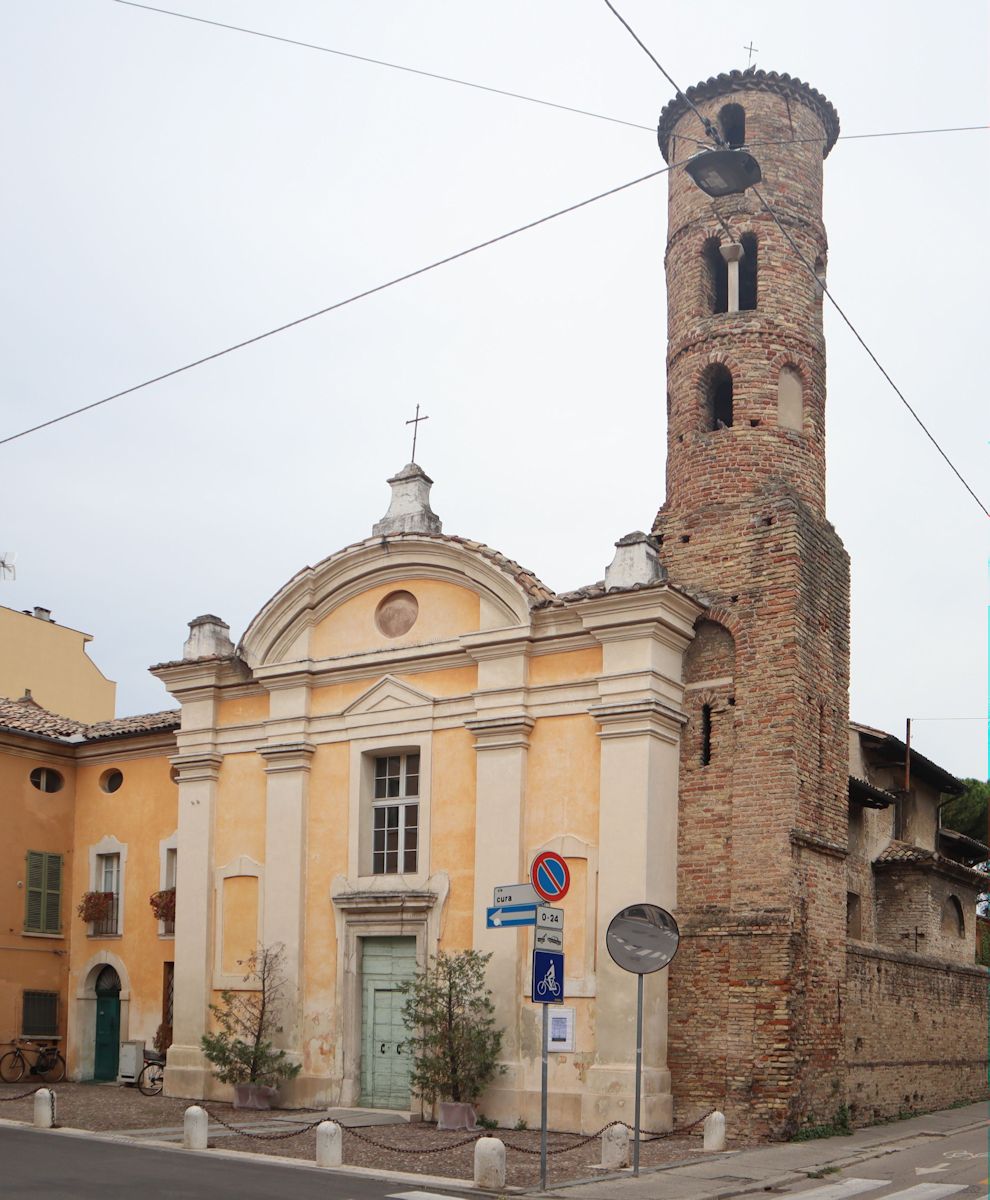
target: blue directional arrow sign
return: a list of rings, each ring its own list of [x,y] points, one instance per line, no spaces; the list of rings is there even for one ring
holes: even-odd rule
[[[486,924],[488,929],[526,926],[536,926],[536,904],[511,904],[487,908],[487,919]]]

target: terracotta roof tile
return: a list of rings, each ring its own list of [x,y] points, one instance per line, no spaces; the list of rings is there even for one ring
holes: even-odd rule
[[[0,697],[0,728],[76,743],[99,741],[160,731],[178,729],[180,722],[180,710],[169,710],[114,719],[88,725],[75,719],[48,711],[29,698],[15,700]]]
[[[934,861],[936,857],[935,852],[894,839],[873,862],[913,862]]]

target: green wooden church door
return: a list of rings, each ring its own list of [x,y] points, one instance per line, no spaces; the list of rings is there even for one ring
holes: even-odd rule
[[[416,945],[414,937],[377,937],[363,939],[362,968],[362,1106],[407,1110],[410,1103],[410,1059],[407,1030],[401,1015],[404,999],[397,989],[399,983],[416,975]]]

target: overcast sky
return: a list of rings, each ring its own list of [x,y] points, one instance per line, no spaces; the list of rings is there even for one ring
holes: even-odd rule
[[[561,591],[601,578],[618,536],[650,524],[663,497],[666,180],[662,177],[166,382],[0,448],[5,500],[0,550],[17,551],[17,580],[0,582],[0,604],[50,607],[57,621],[95,634],[90,656],[118,685],[118,715],[172,706],[147,665],[179,656],[191,617],[216,611],[239,637],[260,606],[293,572],[366,535],[388,505],[386,478],[409,460],[408,419],[419,402],[427,414],[417,458],[436,481],[432,499],[446,531],[487,541]],[[654,133],[99,0],[35,0],[0,7],[4,261],[0,276],[0,437],[105,396],[662,166]],[[978,717],[987,711],[987,522],[828,305],[828,513],[853,557],[852,717],[903,735],[904,718]],[[986,368],[990,133],[838,141],[824,168],[830,289],[983,501],[988,501]],[[984,0],[779,2],[619,0],[619,8],[682,87],[748,62],[744,44],[755,43],[757,66],[805,78],[836,105],[845,135],[986,123],[988,7]],[[651,125],[673,90],[599,0],[172,0],[180,10]],[[985,722],[918,722],[915,745],[958,774],[987,777]]]

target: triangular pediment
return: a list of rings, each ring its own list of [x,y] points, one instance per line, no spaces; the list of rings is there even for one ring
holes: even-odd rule
[[[432,706],[435,698],[391,675],[387,675],[382,678],[344,709],[344,715],[354,715],[364,713],[378,713]]]

